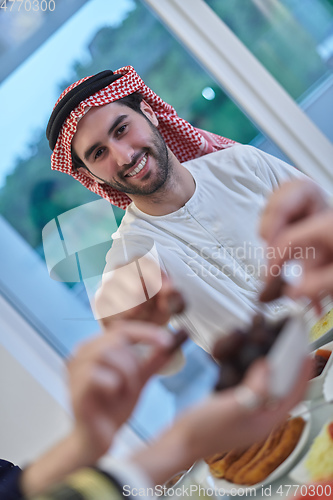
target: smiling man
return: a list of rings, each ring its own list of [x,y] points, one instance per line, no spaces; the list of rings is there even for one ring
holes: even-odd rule
[[[136,95],[138,104],[137,111],[126,106],[126,99],[97,108],[91,109],[80,121],[72,141],[72,151],[75,158],[83,161],[84,167],[77,162],[77,168],[87,172],[90,177],[103,185],[107,185],[128,195],[139,209],[152,215],[162,215],[171,212],[184,205],[194,193],[195,189],[194,179],[190,173],[176,158],[168,148],[158,129],[158,120],[150,105]]]
[[[232,141],[195,128],[176,114],[175,110],[150,90],[130,66],[113,72],[107,71],[75,83],[62,93],[49,120],[47,134],[52,150],[52,168],[68,173],[77,179],[90,190],[101,195],[112,203],[127,210],[119,229],[113,236],[114,242],[107,258],[106,271],[119,267],[150,251],[153,245],[158,253],[161,265],[187,299],[187,310],[176,318],[177,326],[185,326],[199,345],[209,351],[217,335],[236,325],[247,324],[257,308],[257,294],[260,289],[265,268],[264,253],[257,232],[259,216],[267,198],[273,190],[286,180],[303,175],[285,163],[250,146],[237,145]],[[267,314],[273,316],[286,307],[282,304],[275,303],[264,306]]]

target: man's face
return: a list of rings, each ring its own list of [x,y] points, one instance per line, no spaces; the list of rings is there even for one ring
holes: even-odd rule
[[[127,106],[115,103],[93,108],[80,120],[72,142],[72,146],[75,152],[98,182],[105,183],[118,190],[133,195],[147,195],[155,193],[166,182],[171,168],[167,147],[157,128],[157,119],[151,108],[143,101],[141,105],[142,115]]]

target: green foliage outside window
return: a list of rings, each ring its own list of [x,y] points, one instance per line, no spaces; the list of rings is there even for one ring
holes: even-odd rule
[[[294,99],[298,99],[318,80],[329,71],[318,52],[318,46],[332,30],[333,18],[332,0],[301,0],[235,0],[229,1],[211,0],[205,1]]]

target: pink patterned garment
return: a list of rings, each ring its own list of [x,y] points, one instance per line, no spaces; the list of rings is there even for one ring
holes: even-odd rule
[[[123,76],[81,102],[70,114],[65,121],[61,129],[51,157],[51,168],[71,175],[91,191],[101,196],[120,208],[124,209],[132,202],[127,195],[106,185],[102,185],[80,172],[72,172],[71,144],[79,119],[93,106],[101,106],[118,100],[130,94],[137,92],[141,94],[147,103],[151,106],[157,117],[159,122],[158,128],[166,143],[181,163],[186,161],[235,145],[234,141],[212,133],[195,128],[185,120],[179,117],[173,107],[165,102],[147,86],[131,66],[126,66],[115,71],[114,74],[119,74]],[[86,77],[72,84],[60,96],[56,104],[72,89],[90,77]]]

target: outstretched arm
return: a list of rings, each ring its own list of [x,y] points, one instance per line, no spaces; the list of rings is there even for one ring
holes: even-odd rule
[[[21,488],[25,495],[33,495],[42,491],[68,474],[81,467],[93,465],[109,449],[115,433],[131,414],[143,387],[148,378],[167,362],[179,339],[160,328],[151,324],[119,322],[112,327],[111,335],[103,335],[84,344],[69,363],[69,381],[75,420],[74,428],[70,435],[25,470],[21,479]],[[139,343],[146,346],[148,351],[144,358],[138,355],[135,345]]]
[[[162,270],[158,262],[146,257],[132,261],[124,266],[105,273],[102,284],[95,297],[95,314],[104,329],[115,321],[120,320],[146,321],[161,325],[167,324],[173,314],[177,314],[183,311],[185,304],[181,295],[175,288],[171,281]]]
[[[285,419],[289,411],[302,399],[310,374],[311,365],[307,360],[294,386],[289,392],[287,396],[273,406],[265,406],[267,394],[268,367],[265,361],[261,360],[251,366],[243,384],[250,388],[262,403],[257,409],[250,409],[240,404],[234,389],[215,394],[210,397],[198,407],[187,411],[182,417],[151,446],[135,455],[132,459],[151,479],[154,484],[162,484],[178,471],[187,468],[197,460],[217,453],[227,451],[239,447],[243,448],[267,437],[272,428]]]
[[[321,295],[325,293],[332,293],[333,261],[333,239],[332,235],[333,223],[333,211],[328,207],[326,194],[314,183],[310,180],[302,180],[287,183],[273,193],[262,216],[260,227],[261,234],[269,246],[268,270],[264,289],[261,295],[262,300],[266,301],[273,300],[283,293],[295,299],[306,295],[315,302],[319,301]],[[284,263],[291,259],[298,259],[303,268],[302,278],[291,284],[282,283],[280,274]]]
[[[35,494],[47,487],[78,466],[92,465],[99,455],[106,450],[115,431],[130,412],[144,382],[167,357],[175,344],[172,340],[166,345],[165,335],[152,327],[147,329],[145,340],[153,347],[151,356],[141,363],[135,358],[121,357],[120,363],[104,349],[115,337],[103,336],[103,340],[99,339],[87,344],[79,354],[79,361],[74,361],[70,369],[75,376],[70,382],[75,385],[73,399],[78,431],[76,438],[79,444],[74,447],[74,454],[66,455],[66,448],[62,443],[56,453],[51,453],[26,471],[24,490],[27,494]],[[235,447],[243,447],[265,438],[274,426],[283,420],[287,414],[302,398],[309,377],[310,365],[305,364],[294,386],[286,397],[273,406],[265,406],[268,393],[268,367],[266,362],[262,360],[255,363],[248,372],[243,383],[256,397],[259,405],[252,409],[242,404],[237,396],[237,388],[213,395],[197,407],[189,410],[153,444],[133,456],[129,463],[153,484],[162,484],[175,473],[188,467],[196,460],[218,452],[227,451]],[[117,360],[121,350],[117,350],[126,344],[126,352],[138,340],[142,341],[142,330],[136,328],[135,323],[129,323],[122,326],[121,339],[127,338],[127,343],[114,344]],[[94,360],[93,369],[94,376],[87,375],[89,382],[88,386],[82,382],[83,390],[75,391],[82,384],[74,378],[90,372],[90,360]],[[82,470],[79,474],[83,479],[87,473],[91,480],[96,481],[96,488],[106,481],[105,476],[95,473],[92,478],[91,472]],[[125,374],[122,367],[126,367],[128,362],[135,365]],[[124,471],[120,475],[125,478],[128,473],[128,466],[124,465]],[[75,475],[74,480],[70,482],[70,488],[76,491]],[[122,398],[123,391],[127,394],[127,398]],[[114,471],[116,478],[119,471]],[[68,464],[67,459],[73,462]]]

